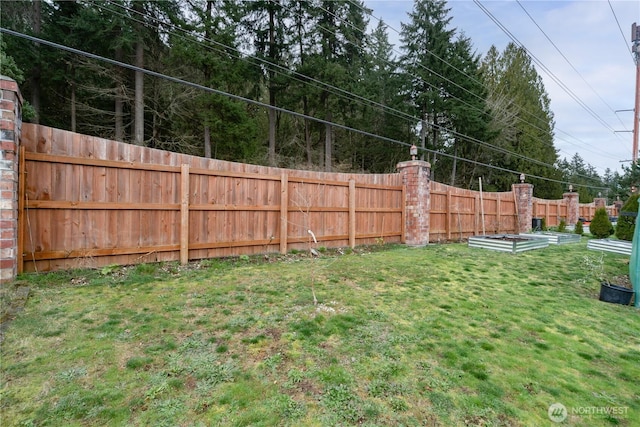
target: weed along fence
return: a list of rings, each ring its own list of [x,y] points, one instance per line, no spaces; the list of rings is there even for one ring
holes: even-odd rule
[[[255,253],[284,252],[292,248],[306,248],[314,235],[320,247],[351,246],[380,242],[401,242],[403,235],[403,188],[399,174],[377,175],[330,174],[276,169],[200,158],[146,148],[34,125],[24,125],[22,136],[22,164],[20,178],[24,192],[20,209],[22,268],[27,271],[159,261],[196,259]]]

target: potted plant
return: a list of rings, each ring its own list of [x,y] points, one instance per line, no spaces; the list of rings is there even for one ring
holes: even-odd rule
[[[600,284],[599,300],[606,302],[627,305],[631,303],[634,293],[628,275],[618,276],[611,278],[607,277],[604,267],[604,253],[601,253],[599,258],[585,257],[585,266],[590,273],[597,279]]]
[[[601,282],[600,294],[599,295],[599,300],[606,302],[628,305],[630,304],[634,295],[634,291],[631,287],[628,277],[625,276],[626,281],[621,278],[616,279],[617,284],[613,284],[606,281]],[[630,287],[622,286],[622,281],[623,281]]]

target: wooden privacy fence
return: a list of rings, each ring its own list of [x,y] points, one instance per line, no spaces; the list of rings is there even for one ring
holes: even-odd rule
[[[545,218],[546,225],[550,227],[559,226],[561,219],[567,220],[568,216],[568,206],[564,200],[548,200],[537,198],[533,198],[533,218]]]
[[[407,213],[408,197],[402,174],[351,174],[288,170],[207,159],[116,142],[32,124],[24,124],[22,129],[18,193],[18,271],[49,270],[159,261],[186,260],[307,249],[315,236],[317,246],[342,247],[384,242],[405,242],[407,217],[429,219],[423,223],[416,223],[425,236],[424,243],[465,239],[473,235],[511,233],[528,228],[529,216],[546,218],[547,225],[554,226],[569,215],[567,199],[553,201],[519,196],[515,192],[477,192],[428,181],[422,211]],[[594,209],[580,205],[580,214],[589,220]],[[518,207],[525,200],[526,213]]]
[[[462,240],[474,235],[517,233],[518,217],[515,200],[514,192],[482,192],[462,189],[431,181],[430,236],[430,242],[441,241]]]
[[[330,174],[269,168],[205,159],[120,143],[40,126],[25,124],[23,129],[20,176],[19,216],[20,220],[19,269],[27,271],[137,263],[141,262],[197,259],[255,253],[284,252],[292,248],[307,248],[312,240],[311,229],[318,242],[317,246],[352,246],[377,242],[401,242],[404,234],[404,194],[399,174],[379,175]]]
[[[579,209],[579,217],[581,217],[590,220],[593,218],[598,207],[593,202],[591,203],[580,204]],[[609,206],[604,206],[609,216],[618,216],[619,214],[618,209],[614,204]]]

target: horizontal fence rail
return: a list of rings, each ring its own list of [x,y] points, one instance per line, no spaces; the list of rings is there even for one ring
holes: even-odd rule
[[[257,253],[282,252],[292,249],[307,249],[312,242],[311,231],[318,241],[317,246],[340,247],[383,242],[402,242],[404,209],[403,190],[399,176],[310,173],[300,176],[294,171],[258,167],[255,172],[225,170],[220,167],[241,167],[236,164],[192,157],[88,137],[54,129],[25,125],[25,136],[21,156],[21,219],[20,264],[24,271],[126,264],[141,262],[179,260],[184,263],[189,260]],[[45,147],[47,152],[28,151]]]
[[[22,127],[19,173],[18,216],[18,271],[50,270],[161,261],[189,260],[308,249],[313,246],[340,247],[405,241],[407,191],[401,174],[352,174],[291,170],[208,159],[153,149],[26,123]],[[521,226],[515,192],[481,192],[462,189],[430,181],[426,211],[429,242],[465,240],[474,235],[515,234]],[[545,217],[547,226],[556,226],[567,214],[567,201],[533,198],[533,217]],[[580,215],[591,220],[595,205],[580,205]]]
[[[463,240],[475,235],[490,234],[516,233],[518,223],[514,192],[482,192],[462,189],[431,181],[430,237],[430,241],[440,241]]]

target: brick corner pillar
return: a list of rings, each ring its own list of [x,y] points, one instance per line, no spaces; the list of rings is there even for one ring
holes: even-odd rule
[[[620,215],[621,209],[622,211],[623,202],[618,199],[619,200],[614,201],[615,212],[616,216]]]
[[[579,194],[575,192],[569,192],[563,194],[563,199],[567,205],[567,225],[573,225],[577,224],[579,216]]]
[[[413,160],[399,163],[397,168],[402,177],[406,195],[405,204],[405,244],[412,246],[423,246],[429,243],[430,186],[430,165],[427,161]]]
[[[594,198],[594,206],[597,208],[606,208],[606,204],[607,200],[606,198]]]
[[[21,118],[22,98],[16,82],[5,76],[0,76],[0,283],[8,282],[16,278],[18,269],[18,149],[21,126]]]
[[[518,219],[518,226],[517,233],[527,233],[532,229],[533,209],[533,184],[521,183],[519,184],[512,184],[512,190],[515,195],[516,210]]]

